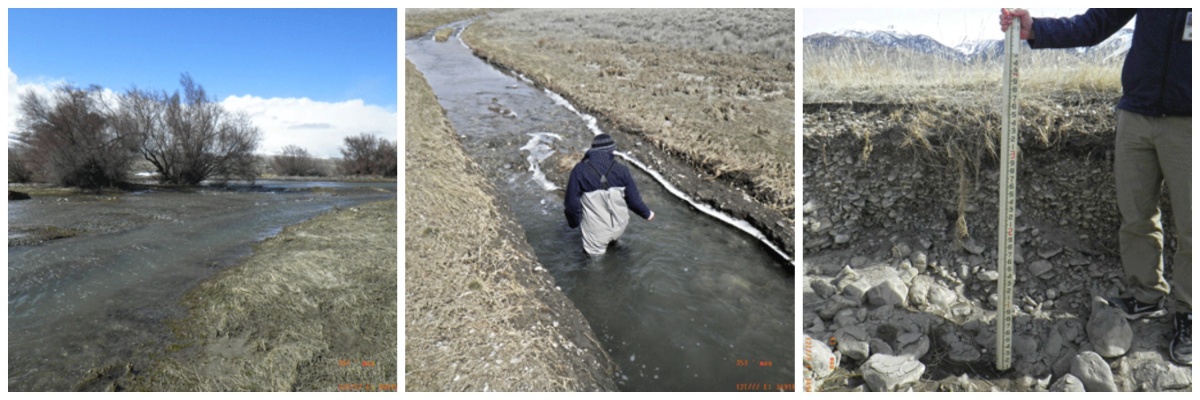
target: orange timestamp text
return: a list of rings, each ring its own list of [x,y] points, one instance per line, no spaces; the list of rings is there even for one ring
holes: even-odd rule
[[[351,384],[337,384],[338,391],[352,391],[361,392],[384,391],[398,391],[397,384],[365,384],[353,383]]]

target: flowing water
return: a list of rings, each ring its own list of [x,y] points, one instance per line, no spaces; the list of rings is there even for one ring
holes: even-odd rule
[[[479,163],[494,182],[522,227],[540,262],[552,273],[556,282],[581,311],[622,370],[616,381],[623,390],[701,390],[722,391],[773,388],[794,383],[795,304],[794,291],[795,280],[776,253],[753,236],[693,208],[639,169],[631,167],[645,201],[657,214],[652,222],[634,215],[618,245],[596,260],[583,254],[580,230],[567,228],[563,211],[563,190],[544,178],[545,170],[556,167],[542,163],[555,152],[584,151],[600,129],[592,117],[578,113],[557,94],[538,88],[522,76],[507,74],[474,57],[456,34],[449,41],[437,43],[428,36],[406,42],[406,57],[422,72],[433,89],[468,153]],[[618,148],[638,145],[618,141]]]
[[[84,231],[82,235],[38,244],[9,246],[8,287],[9,391],[56,391],[73,389],[89,369],[124,364],[164,347],[171,334],[165,320],[184,315],[178,304],[181,295],[207,277],[250,254],[253,243],[276,234],[285,226],[297,223],[335,207],[349,207],[368,201],[395,198],[396,183],[280,182],[259,182],[259,187],[238,189],[154,190],[113,195],[76,195],[36,198],[7,204],[11,242],[25,228],[51,226]]]

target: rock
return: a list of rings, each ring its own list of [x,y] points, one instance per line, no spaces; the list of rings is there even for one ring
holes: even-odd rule
[[[1052,243],[1048,243],[1038,248],[1037,253],[1041,258],[1045,259],[1049,259],[1059,254],[1063,251],[1062,247],[1056,244]]]
[[[910,255],[910,260],[913,266],[919,270],[924,270],[928,265],[928,261],[927,256],[924,252],[920,251],[916,251]]]
[[[852,256],[849,263],[852,268],[860,268],[864,266],[867,262],[868,258],[864,256]]]
[[[1065,342],[1077,343],[1078,341],[1080,330],[1080,323],[1076,320],[1061,320],[1055,326],[1062,336]]]
[[[818,206],[815,201],[816,200],[810,200],[804,204],[802,208],[803,212],[803,214],[809,214],[817,210]]]
[[[1139,389],[1149,391],[1186,390],[1191,384],[1191,373],[1190,368],[1177,366],[1162,359],[1151,359],[1140,362],[1133,369],[1132,375]],[[1128,361],[1128,356],[1124,361]]]
[[[1115,357],[1123,355],[1131,348],[1133,335],[1132,329],[1124,315],[1114,307],[1104,306],[1100,307],[1093,307],[1093,311],[1087,323],[1086,328],[1087,335],[1093,346],[1095,352],[1104,357]]]
[[[892,347],[881,338],[872,338],[870,342],[870,354],[881,354],[896,355]]]
[[[1110,368],[1100,355],[1094,352],[1086,351],[1075,356],[1071,363],[1070,370],[1070,374],[1076,376],[1083,384],[1087,391],[1092,392],[1109,392],[1118,391]]]
[[[844,357],[856,360],[866,360],[870,353],[870,348],[869,344],[871,339],[870,335],[862,327],[856,326],[844,326],[833,335],[837,340],[837,347]]]
[[[883,306],[899,305],[903,306],[907,304],[908,289],[901,279],[897,278],[889,278],[880,284],[870,289],[867,294],[869,304],[876,307]]]
[[[1060,355],[1062,348],[1062,337],[1058,330],[1052,328],[1046,340],[1043,351],[1053,359]]]
[[[1069,374],[1064,375],[1050,387],[1050,391],[1055,392],[1086,392],[1085,388],[1082,382],[1076,377],[1068,373]]]
[[[1045,260],[1039,260],[1031,263],[1029,267],[1030,274],[1034,276],[1040,276],[1053,269],[1052,265],[1049,261]]]
[[[804,338],[805,355],[804,360],[804,364],[805,368],[811,370],[815,379],[822,379],[828,376],[836,369],[839,360],[823,341],[812,338],[806,334]]]
[[[849,308],[857,308],[859,304],[843,296],[834,296],[826,301],[823,305],[817,309],[818,315],[824,319],[832,319],[839,311]]]
[[[895,356],[883,354],[877,354],[870,357],[863,365],[861,369],[864,381],[872,391],[894,391],[902,386],[917,382],[926,369],[925,364],[906,356]]]
[[[817,315],[813,313],[805,313],[803,317],[804,325],[804,332],[815,333],[823,333],[825,330],[825,325],[824,320]]]
[[[856,306],[863,304],[866,299],[867,292],[871,289],[870,282],[863,280],[850,281],[846,286],[841,286],[841,292],[843,297],[848,299],[855,303]]]
[[[1049,300],[1055,300],[1058,296],[1059,292],[1054,288],[1048,288],[1046,292],[1046,298]]]
[[[918,307],[924,306],[929,304],[929,293],[935,283],[932,277],[924,275],[917,275],[913,280],[909,288],[908,302],[911,306]]]
[[[900,243],[893,246],[892,250],[892,254],[894,258],[898,259],[902,259],[909,256],[911,249],[908,245],[904,243]]]
[[[930,347],[930,339],[919,332],[909,332],[898,335],[895,342],[895,346],[892,346],[894,350],[893,355],[905,355],[910,356],[915,359],[919,359],[927,353]]]
[[[812,279],[811,286],[814,292],[822,298],[828,298],[833,296],[837,294],[837,288],[828,281],[829,280],[822,279]]]
[[[985,247],[976,243],[973,239],[969,239],[962,244],[963,249],[974,255],[980,255],[984,251]]]
[[[952,290],[946,287],[939,285],[935,285],[929,290],[928,299],[928,303],[932,306],[938,307],[942,309],[949,309],[957,300],[957,294]]]
[[[9,190],[8,201],[28,200],[32,198],[28,194],[21,192]]]
[[[858,312],[862,310],[861,308],[847,308],[839,311],[836,314],[833,318],[833,324],[837,327],[846,327],[858,325],[862,320],[858,316]]]
[[[834,240],[835,244],[842,244],[846,243],[850,241],[850,236],[845,234],[837,234],[835,235],[834,236]]]
[[[973,346],[969,344],[961,342],[952,342],[948,355],[951,360],[962,363],[978,361],[981,357],[981,353]]]
[[[1018,334],[1013,337],[1013,353],[1018,356],[1026,360],[1036,360],[1037,342],[1032,336]]]
[[[980,275],[980,279],[991,282],[998,280],[1000,275],[998,271],[990,270],[985,270]]]

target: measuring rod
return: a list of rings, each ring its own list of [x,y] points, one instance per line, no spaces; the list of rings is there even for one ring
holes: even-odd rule
[[[1018,53],[1020,49],[1020,17],[1014,17],[1005,35],[1005,59],[1003,79],[1004,107],[1002,119],[1001,152],[999,178],[998,268],[1000,276],[998,280],[998,300],[996,320],[996,366],[998,370],[1008,370],[1012,363],[1012,347],[1013,293],[1015,284],[1014,257],[1014,238],[1019,116],[1018,111]]]

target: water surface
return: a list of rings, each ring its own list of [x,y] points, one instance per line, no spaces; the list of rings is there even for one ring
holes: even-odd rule
[[[544,178],[550,153],[586,150],[599,128],[563,105],[561,98],[534,86],[522,77],[505,74],[473,56],[456,35],[446,42],[438,43],[427,37],[406,41],[406,56],[424,74],[469,154],[483,167],[522,226],[541,264],[551,272],[556,282],[582,312],[622,371],[615,379],[623,390],[693,390],[734,391],[738,384],[794,384],[795,281],[772,251],[754,238],[687,205],[655,183],[651,177],[631,166],[645,201],[657,214],[650,223],[634,215],[620,243],[599,259],[583,254],[579,229],[568,229],[563,214],[563,190]],[[621,142],[617,146],[636,146],[642,144]]]

